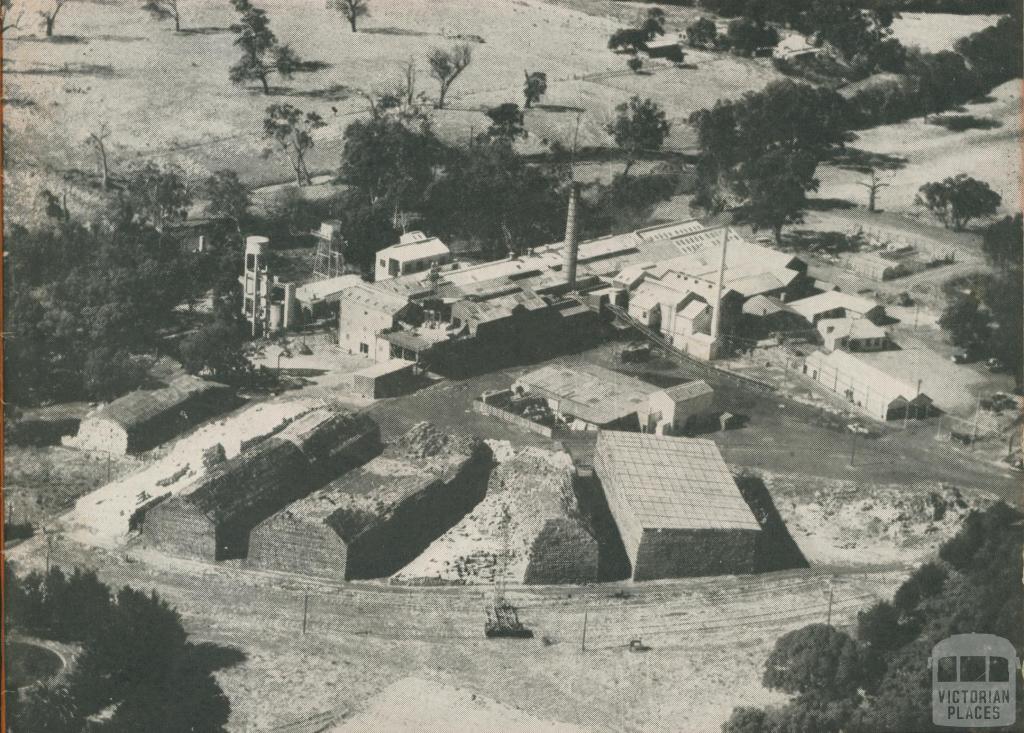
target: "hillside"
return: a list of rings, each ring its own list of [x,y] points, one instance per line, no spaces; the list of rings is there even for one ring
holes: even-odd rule
[[[314,173],[336,169],[345,126],[367,108],[362,93],[379,93],[399,83],[406,60],[416,61],[416,88],[435,99],[438,85],[429,75],[425,58],[431,49],[466,42],[473,48],[473,62],[452,87],[447,110],[434,112],[434,124],[443,138],[463,140],[486,127],[480,108],[506,101],[522,102],[523,70],[546,71],[550,83],[543,104],[527,115],[528,149],[543,150],[547,140],[571,144],[577,106],[586,110],[579,132],[579,145],[605,147],[611,142],[604,129],[616,106],[634,94],[656,98],[676,124],[666,147],[678,150],[692,147],[694,140],[684,121],[692,111],[761,86],[778,76],[768,61],[694,52],[689,59],[696,68],[674,68],[659,61],[639,76],[627,71],[624,58],[607,50],[607,36],[624,22],[536,0],[440,0],[428,3],[373,0],[372,14],[353,35],[341,17],[314,0],[263,0],[273,31],[305,60],[323,67],[288,79],[271,77],[272,95],[230,84],[227,70],[239,57],[229,26],[238,19],[227,2],[182,3],[182,32],[175,33],[171,21],[155,21],[130,0],[67,3],[58,18],[54,38],[43,39],[36,12],[45,0],[27,0],[21,30],[9,32],[4,48],[6,157],[10,183],[24,192],[8,216],[22,220],[31,215],[36,192],[45,185],[57,191],[68,186],[55,172],[97,172],[96,156],[86,139],[104,123],[109,126],[108,153],[114,175],[144,160],[178,164],[197,179],[219,168],[233,168],[252,186],[290,180],[293,172],[282,156],[263,157],[262,118],[268,104],[286,102],[321,115],[327,122],[308,161]],[[687,16],[672,13],[668,32],[682,31]]]

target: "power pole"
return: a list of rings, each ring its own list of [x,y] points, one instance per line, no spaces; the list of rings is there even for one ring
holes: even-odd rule
[[[303,618],[302,625],[302,633],[305,634],[307,629],[308,607],[309,596],[307,592],[304,596]]]
[[[979,392],[973,426],[971,444],[971,448],[973,451],[977,437],[980,412],[981,394]]]
[[[943,416],[940,413],[939,418],[939,420],[937,429],[936,434],[936,440],[939,440],[941,437],[941,432]]]
[[[586,651],[585,645],[586,641],[587,626],[588,620],[588,611],[585,607],[581,642],[581,653]]]

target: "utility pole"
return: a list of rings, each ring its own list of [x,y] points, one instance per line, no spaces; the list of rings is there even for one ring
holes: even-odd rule
[[[831,579],[829,582],[829,594],[827,615],[827,619],[826,624],[831,626],[831,616],[833,604],[834,594],[834,585]]]
[[[302,627],[302,633],[305,634],[307,629],[308,607],[309,596],[307,592],[304,596],[303,616]]]
[[[980,412],[981,394],[979,393],[973,425],[971,444],[971,448],[973,451],[977,437]]]
[[[851,447],[850,460],[849,464],[851,468],[854,466],[855,453],[856,443],[856,432],[851,431]]]
[[[940,413],[938,425],[936,433],[936,440],[939,440],[941,437],[941,432],[943,417]]]
[[[584,610],[584,616],[582,633],[581,644],[581,653],[586,651],[585,645],[586,641],[587,626],[588,620],[588,612],[586,608]]]

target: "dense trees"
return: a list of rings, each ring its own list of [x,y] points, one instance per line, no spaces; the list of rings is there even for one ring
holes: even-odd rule
[[[447,94],[451,86],[458,77],[471,63],[472,55],[470,47],[466,44],[459,44],[448,50],[440,49],[434,49],[427,58],[431,76],[439,82],[439,93],[437,107],[443,110]]]
[[[202,659],[201,648],[189,644],[178,614],[155,594],[147,594],[126,587],[114,594],[91,572],[75,571],[70,577],[54,567],[44,576],[34,572],[21,579],[5,566],[4,601],[5,619],[9,627],[41,637],[80,644],[82,651],[74,670],[64,682],[8,695],[8,720],[13,730],[67,732],[83,729],[86,717],[107,709],[113,710],[108,727],[116,731],[221,731],[229,715],[229,702],[211,675],[211,665]],[[240,654],[224,649],[226,661],[239,661]]]
[[[270,94],[269,75],[276,72],[283,77],[288,78],[301,67],[301,61],[289,46],[280,44],[270,27],[266,11],[256,7],[248,0],[231,0],[233,6],[240,14],[240,21],[237,27],[238,36],[234,43],[242,52],[240,60],[230,68],[229,76],[232,82],[238,84],[254,81],[260,81],[264,94]]]
[[[785,81],[770,84],[760,92],[746,94],[739,100],[718,103],[711,110],[701,110],[691,115],[690,124],[696,127],[701,148],[695,204],[709,211],[718,211],[731,204],[738,206],[737,217],[758,227],[769,227],[779,239],[783,225],[798,221],[806,203],[806,193],[817,189],[816,167],[830,147],[844,142],[844,100],[832,91]]]
[[[779,41],[779,36],[775,28],[762,22],[744,18],[730,21],[724,42],[734,54],[745,56],[753,56],[758,49],[777,45]]]
[[[930,671],[925,663],[935,642],[957,633],[991,633],[1007,638],[1019,649],[1024,638],[1024,592],[1019,581],[1022,572],[1020,514],[1001,503],[967,516],[959,533],[940,548],[939,561],[923,565],[899,588],[892,602],[880,602],[858,616],[858,640],[826,625],[812,625],[780,637],[766,664],[764,685],[795,695],[787,705],[765,709],[737,708],[722,729],[727,733],[773,733],[777,731],[848,731],[852,733],[932,730],[931,717]],[[1019,714],[1021,706],[1021,678],[1017,675]]]
[[[527,133],[524,127],[524,115],[516,103],[503,103],[485,111],[486,116],[490,119],[491,123],[486,133],[487,136],[501,138],[511,141],[519,137],[525,137]]]
[[[931,182],[921,186],[916,202],[926,207],[947,227],[961,232],[971,220],[994,214],[1001,202],[1001,197],[990,188],[987,183],[979,181],[962,173],[939,182]]]
[[[705,17],[701,17],[689,25],[686,30],[687,40],[690,46],[700,48],[714,48],[717,43],[717,28],[715,22]]]
[[[671,128],[664,112],[655,101],[634,95],[629,101],[616,106],[617,118],[607,126],[607,130],[613,137],[616,143],[626,153],[626,165],[623,175],[627,175],[630,168],[640,155],[646,152],[653,153],[660,149]]]

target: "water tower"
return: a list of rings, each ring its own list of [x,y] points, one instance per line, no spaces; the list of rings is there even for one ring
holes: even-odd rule
[[[243,314],[250,323],[252,337],[265,332],[269,320],[270,285],[266,261],[266,256],[270,247],[269,238],[261,236],[249,236],[246,240],[243,282]]]

